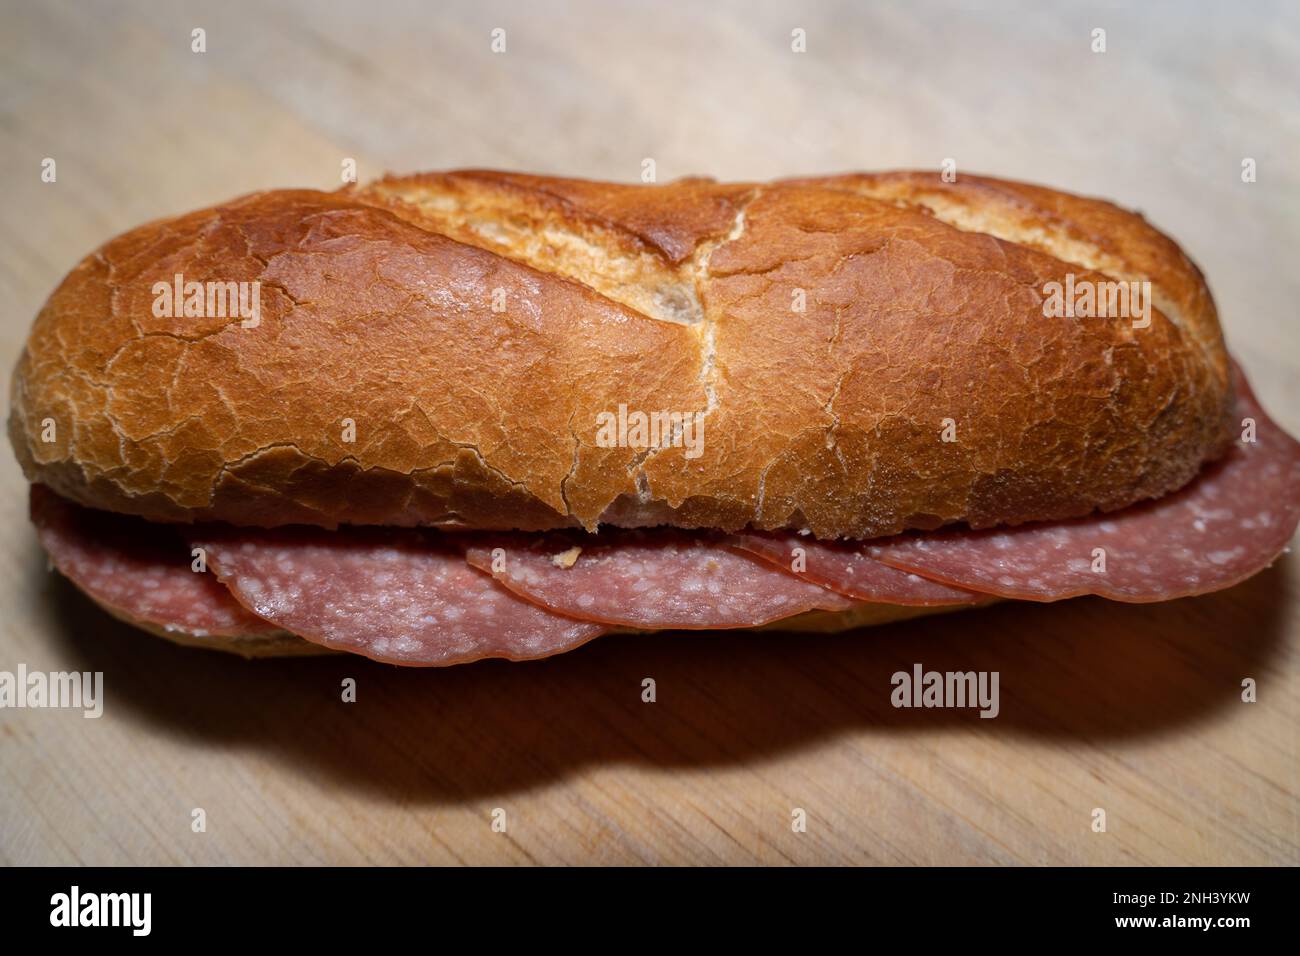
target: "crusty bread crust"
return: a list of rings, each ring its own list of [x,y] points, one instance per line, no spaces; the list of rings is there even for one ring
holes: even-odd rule
[[[1176,244],[1130,211],[1051,190],[965,175],[947,185],[934,173],[857,175],[756,185],[690,180],[656,187],[470,171],[394,178],[330,193],[291,189],[261,193],[130,231],[84,259],[54,292],[38,317],[14,377],[9,434],[27,476],[84,505],[167,521],[222,520],[244,525],[353,523],[535,529],[601,524],[810,530],[820,537],[867,538],[962,520],[979,527],[1108,511],[1175,490],[1226,447],[1232,386],[1214,305],[1201,275]],[[1150,280],[1155,303],[1148,329],[1125,318],[1045,318],[1043,287],[1069,273],[1079,280]],[[260,282],[261,324],[245,329],[238,318],[155,316],[153,286],[180,274],[189,282]],[[703,449],[599,446],[598,415],[628,410],[703,413]]]

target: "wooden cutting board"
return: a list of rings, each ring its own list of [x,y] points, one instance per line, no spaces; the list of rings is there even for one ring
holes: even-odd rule
[[[676,634],[605,638],[569,655],[528,665],[492,662],[440,671],[402,670],[346,658],[254,662],[172,646],[114,623],[48,572],[25,515],[25,485],[11,456],[0,453],[0,669],[103,671],[106,705],[98,721],[65,711],[0,710],[0,861],[7,863],[1300,863],[1300,593],[1295,559],[1220,595],[1142,607],[1084,599],[1053,606],[1011,605],[841,635]],[[734,178],[939,164],[1059,185],[1136,206],[1182,242],[1211,279],[1231,345],[1277,419],[1300,433],[1300,269],[1296,269],[1300,139],[1300,18],[1283,4],[1145,6],[1129,11],[1010,3],[991,13],[954,5],[632,5],[2,3],[0,157],[8,188],[0,212],[0,360],[10,370],[42,300],[82,254],[136,223],[269,186],[332,187],[349,157],[365,178],[390,170],[486,165],[633,181],[652,157],[661,181],[689,173]],[[890,707],[890,675],[918,663],[933,669],[999,671],[1001,716]],[[1242,679],[1257,681],[1258,703],[1241,701]],[[1241,182],[1244,157],[1256,159],[1258,182]],[[341,681],[357,680],[357,702],[341,702]],[[44,158],[56,159],[57,183],[40,181]],[[641,702],[643,678],[657,681],[657,702]],[[191,52],[193,29],[205,29],[207,53]],[[1107,52],[1090,51],[1096,27],[1106,29]],[[791,52],[792,30],[805,31],[807,53]],[[506,52],[490,51],[493,29],[505,29]],[[1094,809],[1106,811],[1106,833],[1093,832]]]

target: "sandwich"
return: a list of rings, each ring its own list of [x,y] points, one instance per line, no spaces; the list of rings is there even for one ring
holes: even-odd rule
[[[1161,602],[1227,588],[1270,566],[1300,521],[1300,445],[1265,414],[1227,350],[1206,280],[1177,244],[1137,215],[1106,202],[996,178],[900,172],[732,184],[692,177],[665,185],[623,185],[486,170],[390,177],[333,191],[266,191],[128,231],[89,255],[59,284],[36,319],[12,380],[9,437],[30,485],[30,514],[52,565],[110,614],[171,640],[253,656],[345,652],[405,666],[549,657],[609,632],[754,628],[838,630],[1008,600],[1049,602],[1088,594],[1123,602]]]

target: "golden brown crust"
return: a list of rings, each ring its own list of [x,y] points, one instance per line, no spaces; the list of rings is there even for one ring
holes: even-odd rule
[[[41,310],[14,378],[9,434],[26,475],[83,504],[168,521],[220,519],[245,525],[362,523],[534,529],[606,523],[810,529],[822,537],[869,537],[964,520],[978,526],[1070,517],[1162,495],[1182,485],[1225,446],[1232,387],[1213,303],[1201,275],[1172,241],[1118,206],[1022,184],[965,176],[950,185],[927,173],[857,175],[757,185],[692,180],[650,187],[476,171],[391,178],[333,193],[293,190],[262,193],[134,230],[111,241],[76,267]],[[1043,287],[1070,274],[1078,280],[1150,280],[1156,306],[1146,329],[1125,318],[1044,318]],[[153,284],[180,273],[190,282],[260,282],[261,324],[245,329],[237,318],[155,317]],[[703,413],[704,451],[597,446],[597,415],[628,409]],[[948,418],[957,441],[940,441]]]

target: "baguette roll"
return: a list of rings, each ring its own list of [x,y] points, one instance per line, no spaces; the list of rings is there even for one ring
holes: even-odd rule
[[[1051,190],[965,175],[949,185],[930,173],[854,175],[753,185],[695,179],[646,187],[476,171],[397,177],[334,192],[267,191],[129,231],[92,253],[60,284],[41,311],[13,378],[9,432],[26,476],[83,505],[168,522],[220,521],[246,526],[359,524],[529,530],[598,525],[809,530],[818,537],[866,539],[961,521],[977,528],[1111,511],[1179,489],[1229,445],[1233,387],[1214,305],[1201,274],[1175,243],[1130,211]],[[1051,284],[1150,283],[1147,319],[1044,315]],[[256,283],[258,321],[158,307],[160,291],[182,283]],[[602,442],[601,428],[621,413],[675,413],[698,429],[699,445]]]

